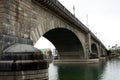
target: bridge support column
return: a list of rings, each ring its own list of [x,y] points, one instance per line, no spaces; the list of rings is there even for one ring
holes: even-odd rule
[[[0,0],[0,55],[4,49],[15,43],[31,44],[32,42],[32,40],[30,40],[31,23],[31,2],[27,0],[22,1],[24,0]]]
[[[87,40],[87,47],[88,45],[87,52],[87,58],[88,60],[91,52],[92,52],[91,49],[91,35],[92,34],[88,33]]]
[[[98,53],[99,59],[101,56],[101,44],[99,44]]]

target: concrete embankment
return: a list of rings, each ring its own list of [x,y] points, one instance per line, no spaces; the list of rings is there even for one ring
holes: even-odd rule
[[[54,64],[58,64],[67,63],[65,64],[69,63],[73,63],[71,64],[78,63],[99,63],[100,59],[67,59],[63,60],[54,60]]]

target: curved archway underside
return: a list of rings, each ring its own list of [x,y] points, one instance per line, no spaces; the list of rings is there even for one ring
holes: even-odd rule
[[[77,59],[84,58],[84,53],[83,48],[80,41],[77,37],[72,31],[62,28],[55,28],[57,29],[53,29],[44,34],[43,36],[53,43],[58,51],[58,53],[60,57],[60,59]]]
[[[91,49],[92,53],[90,54],[91,58],[97,58],[98,56],[98,51],[97,47],[94,43],[91,45]]]

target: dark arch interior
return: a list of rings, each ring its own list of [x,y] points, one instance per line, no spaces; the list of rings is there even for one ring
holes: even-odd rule
[[[91,57],[93,58],[97,58],[98,56],[98,51],[97,46],[93,43],[91,46],[91,52],[92,50]]]
[[[55,28],[57,29],[53,29],[44,34],[43,36],[53,43],[58,51],[58,53],[60,57],[60,59],[70,59],[73,58],[71,59],[83,58],[84,57],[84,53],[83,48],[81,44],[81,43],[77,37],[72,31],[62,28]]]

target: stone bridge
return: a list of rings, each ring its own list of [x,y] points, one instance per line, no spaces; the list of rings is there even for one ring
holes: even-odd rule
[[[0,53],[1,53],[7,48],[12,45],[16,43],[27,44],[34,45],[38,40],[41,36],[43,36],[53,43],[58,51],[61,59],[86,59],[90,58],[90,54],[96,54],[98,58],[99,57],[106,54],[107,49],[105,47],[99,39],[82,23],[69,11],[57,0],[0,0]]]

